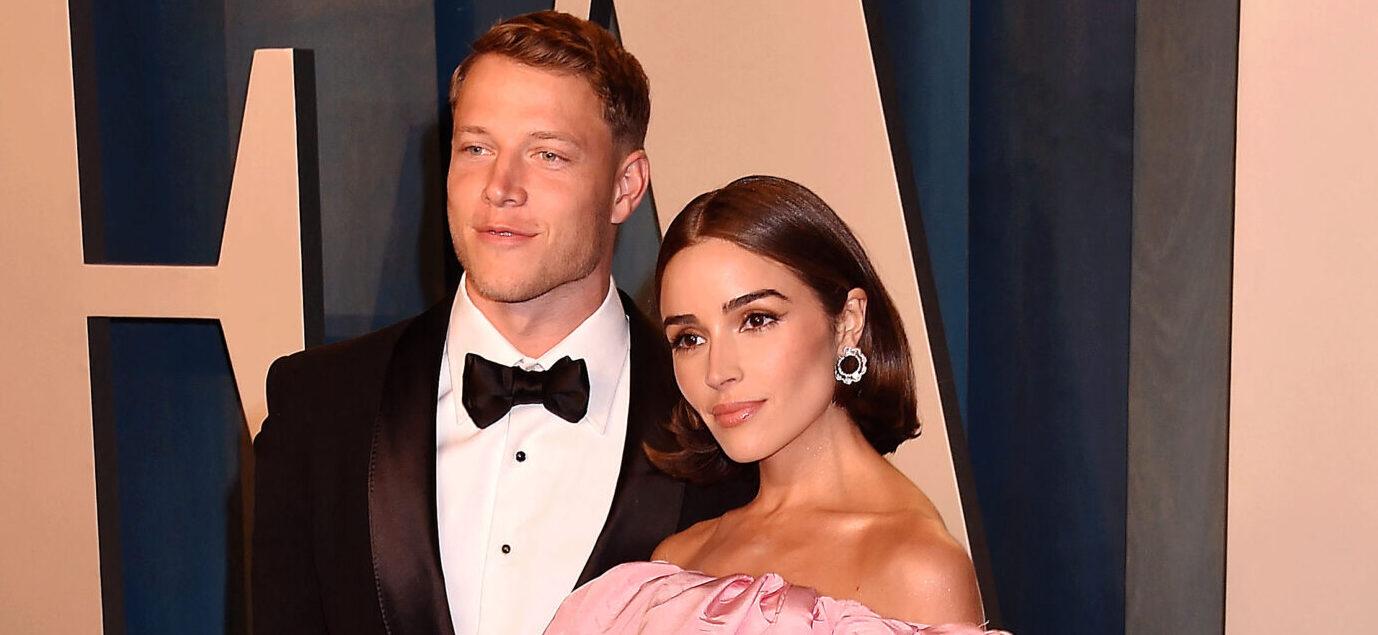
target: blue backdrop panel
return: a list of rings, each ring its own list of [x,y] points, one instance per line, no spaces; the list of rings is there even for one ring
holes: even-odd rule
[[[81,160],[84,214],[90,231],[104,239],[87,240],[87,262],[215,264],[230,184],[233,155],[226,102],[224,12],[220,4],[73,0],[71,4],[78,93],[78,130],[83,138]]]
[[[942,2],[913,2],[905,0],[887,0],[869,5],[879,10],[883,31],[884,44],[890,59],[891,85],[895,89],[920,205],[930,264],[938,292],[938,301],[961,413],[967,414],[968,325],[968,173],[970,54],[970,3],[966,0],[946,0]]]
[[[218,633],[242,631],[244,541],[241,466],[247,455],[247,436],[240,409],[221,329],[215,321],[109,319],[108,363],[113,410],[111,418],[96,424],[112,426],[114,446],[114,464],[102,466],[102,477],[115,477],[117,519],[102,513],[101,522],[117,521],[120,579],[103,579],[103,587],[120,584],[125,633]]]
[[[972,3],[970,370],[970,445],[1005,625],[1021,633],[1111,633],[1123,630],[1126,490],[1126,457],[1135,18],[1135,3],[1075,0],[1057,3]]]

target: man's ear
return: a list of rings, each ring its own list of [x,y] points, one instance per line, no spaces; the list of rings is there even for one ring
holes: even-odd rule
[[[627,220],[643,199],[648,189],[650,174],[649,160],[644,150],[638,149],[631,152],[621,163],[615,177],[611,220],[612,224],[620,224]]]
[[[839,355],[843,347],[856,347],[863,333],[866,320],[867,303],[868,299],[865,291],[859,288],[853,288],[848,293],[842,309],[837,319],[837,346]]]

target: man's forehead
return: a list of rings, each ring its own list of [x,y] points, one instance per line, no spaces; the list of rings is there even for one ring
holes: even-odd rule
[[[470,67],[465,79],[459,87],[459,93],[462,97],[466,87],[475,81],[486,84],[493,82],[500,84],[516,83],[544,85],[552,89],[571,94],[579,94],[597,99],[596,91],[588,78],[579,74],[557,68],[549,68],[531,65],[517,59],[494,53],[488,53],[480,56]]]
[[[579,141],[578,135],[573,131],[566,131],[555,129],[534,129],[526,132],[525,136],[535,140],[542,140],[561,141],[575,143]],[[464,134],[484,137],[489,136],[494,136],[495,132],[483,126],[467,124],[458,121],[455,130],[456,134],[464,135]]]
[[[580,75],[527,65],[514,60],[489,55],[484,57],[470,69],[457,88],[457,99],[502,95],[508,93],[547,93],[558,94],[562,100],[583,100],[601,104],[601,100],[588,79]]]

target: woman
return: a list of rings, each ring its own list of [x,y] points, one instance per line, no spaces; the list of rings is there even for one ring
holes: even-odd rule
[[[575,592],[561,607],[547,633],[586,632],[877,632],[981,632],[976,626],[928,628],[922,624],[981,623],[983,612],[971,562],[926,496],[882,457],[919,432],[909,351],[898,314],[858,241],[830,208],[807,188],[780,178],[753,175],[695,198],[672,224],[663,240],[656,275],[661,314],[682,398],[669,425],[666,445],[646,448],[654,464],[671,475],[700,482],[717,480],[743,469],[759,469],[760,491],[751,503],[665,539],[654,552],[654,562],[623,564]]]

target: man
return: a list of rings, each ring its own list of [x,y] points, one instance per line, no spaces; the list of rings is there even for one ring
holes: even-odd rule
[[[653,470],[641,449],[678,398],[663,337],[610,283],[615,228],[629,216],[648,190],[649,164],[642,146],[649,114],[648,87],[640,66],[604,29],[568,15],[545,11],[508,20],[483,35],[453,76],[450,98],[455,124],[448,187],[448,223],[465,274],[455,295],[420,316],[372,334],[277,360],[268,376],[269,415],[255,443],[257,462],[253,617],[259,633],[539,633],[566,593],[618,563],[646,559],[664,536],[746,501],[749,483],[709,490],[689,487]]]

